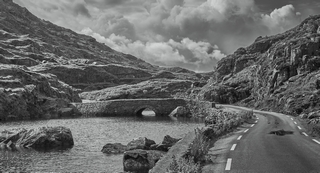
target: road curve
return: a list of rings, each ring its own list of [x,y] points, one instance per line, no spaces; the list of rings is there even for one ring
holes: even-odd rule
[[[234,141],[229,153],[228,153],[225,172],[244,173],[303,173],[320,173],[320,144],[316,142],[313,138],[304,133],[304,130],[294,118],[282,114],[262,111],[254,111],[258,118],[257,122]],[[288,134],[281,136],[273,134],[268,134],[272,131],[282,129],[289,133]],[[252,110],[250,109],[241,107],[226,105],[221,105],[224,107],[237,110]]]

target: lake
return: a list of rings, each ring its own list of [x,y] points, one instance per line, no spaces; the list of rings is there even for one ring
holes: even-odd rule
[[[62,119],[27,121],[0,123],[0,131],[13,128],[33,128],[43,126],[64,126],[70,128],[72,132],[75,144],[73,148],[62,151],[40,152],[29,149],[25,149],[18,151],[0,150],[0,170],[16,172],[20,171],[35,172],[106,172],[111,173],[123,171],[122,158],[123,154],[117,155],[107,155],[101,152],[102,147],[107,143],[114,143],[118,142],[126,144],[135,138],[142,137],[146,137],[160,143],[165,135],[169,135],[176,138],[180,138],[197,127],[203,127],[203,122],[187,120],[175,120],[168,117],[142,116],[144,117],[125,117],[91,118],[69,119]]]

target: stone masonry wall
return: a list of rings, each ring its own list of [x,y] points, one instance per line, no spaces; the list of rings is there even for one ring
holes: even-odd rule
[[[186,106],[186,101],[182,99],[122,99],[124,100],[118,99],[120,100],[113,100],[100,102],[78,103],[74,103],[74,105],[84,117],[103,116],[136,116],[142,110],[146,108],[152,109],[156,114],[156,116],[168,116],[176,107],[181,106]]]

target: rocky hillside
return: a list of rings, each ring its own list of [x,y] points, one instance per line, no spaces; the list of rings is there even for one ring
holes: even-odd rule
[[[89,36],[79,34],[73,31],[53,24],[47,21],[38,18],[32,14],[25,8],[23,8],[9,0],[0,0],[0,121],[5,120],[9,120],[45,118],[57,118],[63,116],[77,116],[76,110],[71,106],[70,102],[82,102],[78,94],[82,92],[93,92],[90,97],[92,100],[103,99],[92,91],[111,87],[120,86],[122,89],[127,83],[134,87],[139,87],[141,82],[156,79],[164,80],[168,79],[168,86],[171,86],[175,89],[175,80],[182,80],[190,87],[190,81],[196,81],[200,80],[202,76],[193,72],[180,68],[165,68],[154,66],[131,55],[121,53],[114,50],[104,44],[98,42],[93,38]],[[172,94],[165,93],[169,98]]]
[[[201,99],[230,104],[236,103],[247,106],[256,107],[266,110],[271,110],[297,115],[314,111],[320,109],[320,73],[319,69],[320,65],[320,15],[316,15],[308,18],[296,27],[284,33],[273,36],[265,37],[258,37],[253,44],[246,48],[239,48],[235,53],[224,58],[219,62],[214,76],[210,79],[208,84],[202,88],[198,96]]]
[[[47,21],[38,18],[32,14],[25,8],[23,8],[9,0],[0,0],[0,63],[7,64],[11,64],[27,66],[30,70],[44,74],[49,73],[56,75],[59,79],[68,84],[79,89],[86,91],[94,90],[128,83],[132,84],[137,83],[154,78],[172,78],[181,79],[185,78],[190,79],[197,80],[199,76],[196,76],[194,72],[179,68],[161,68],[150,64],[142,60],[131,55],[121,53],[114,50],[104,44],[98,42],[93,38],[53,24]],[[164,75],[157,76],[159,71],[164,71]],[[166,76],[171,72],[173,76]]]
[[[38,18],[32,14],[25,8],[23,8],[9,0],[0,0],[0,57],[0,63],[22,65],[29,67],[33,67],[29,69],[41,73],[50,73],[54,74],[62,81],[80,89],[93,89],[92,84],[96,83],[100,87],[112,86],[121,84],[129,78],[139,81],[143,81],[140,78],[150,77],[152,72],[158,68],[146,62],[131,55],[124,54],[113,50],[104,44],[97,42],[94,38],[76,33],[68,29],[63,28],[44,20]],[[94,78],[87,73],[95,74]]]

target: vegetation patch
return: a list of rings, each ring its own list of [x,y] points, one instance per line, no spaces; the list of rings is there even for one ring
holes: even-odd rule
[[[213,147],[215,142],[222,136],[232,131],[237,127],[245,122],[249,121],[253,116],[253,111],[243,111],[237,114],[220,110],[214,109],[202,109],[207,115],[205,122],[205,127],[201,129],[195,129],[195,136],[194,140],[190,143],[186,152],[182,154],[181,158],[176,158],[173,155],[173,160],[170,165],[166,172],[175,173],[200,173],[203,165],[206,161],[205,157],[211,147]]]
[[[316,137],[320,138],[320,122],[316,122],[316,121],[318,118],[314,119],[310,119],[312,120],[306,119],[300,119],[300,121],[302,124],[306,129],[310,135]],[[320,117],[319,120],[317,121],[320,121]]]

